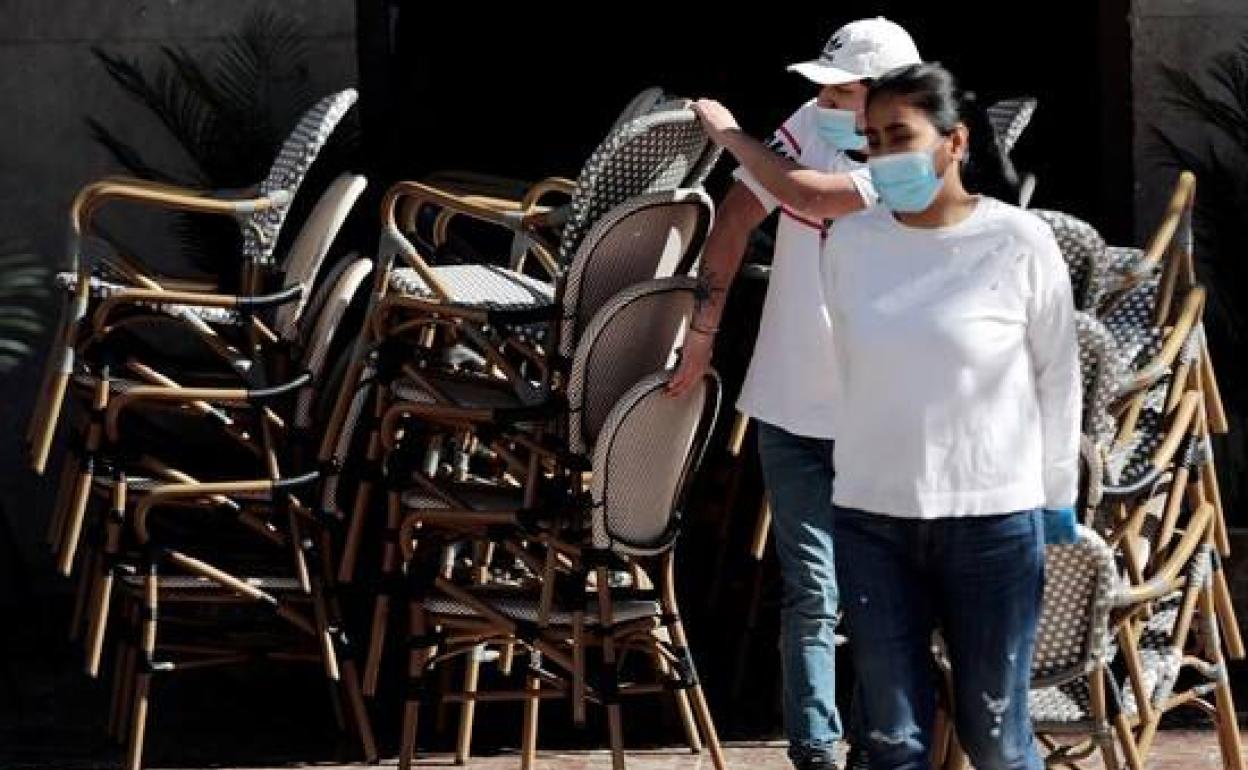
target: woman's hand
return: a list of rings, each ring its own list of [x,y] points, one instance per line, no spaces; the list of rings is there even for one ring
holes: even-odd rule
[[[732,113],[719,102],[709,99],[700,99],[692,103],[691,108],[700,119],[708,135],[717,145],[724,146],[729,135],[740,131],[740,127]]]

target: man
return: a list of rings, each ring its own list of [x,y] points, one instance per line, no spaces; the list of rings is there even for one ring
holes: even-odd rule
[[[790,758],[798,770],[821,770],[834,767],[833,746],[844,734],[835,701],[835,627],[839,610],[832,544],[832,438],[832,330],[821,287],[820,254],[829,219],[860,210],[876,201],[865,163],[861,115],[868,82],[894,68],[921,61],[915,44],[905,29],[881,17],[851,22],[835,32],[817,59],[789,66],[819,87],[817,97],[801,106],[774,134],[768,147],[793,161],[795,171],[780,181],[789,188],[781,198],[799,205],[783,205],[743,168],[733,174],[736,180],[721,203],[702,258],[700,298],[670,390],[678,394],[700,379],[708,366],[728,291],[741,263],[750,232],[778,207],[781,211],[769,286],[752,358],[737,407],[757,422],[760,459],[769,496],[784,591],[781,625],[784,718]]]

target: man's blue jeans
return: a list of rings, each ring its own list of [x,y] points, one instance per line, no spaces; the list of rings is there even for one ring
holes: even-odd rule
[[[934,628],[940,628],[951,664],[954,694],[953,717],[960,742],[976,770],[1040,770],[1044,767],[1034,747],[1027,700],[1033,643],[1043,592],[1044,558],[1043,519],[1040,511],[929,521],[910,520],[837,507],[835,514],[838,571],[858,682],[858,715],[873,770],[923,770],[928,769],[937,692],[932,669],[931,636]]]
[[[758,444],[763,473],[771,504],[773,530],[783,585],[780,641],[783,684],[783,713],[791,760],[800,762],[813,751],[829,751],[842,736],[842,725],[836,705],[835,632],[838,615],[838,592],[834,560],[832,490],[833,477],[832,441],[798,436],[773,425],[758,423]]]

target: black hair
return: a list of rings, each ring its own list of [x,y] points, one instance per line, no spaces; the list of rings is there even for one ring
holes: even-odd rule
[[[986,110],[971,91],[960,91],[953,75],[939,63],[927,62],[896,68],[878,78],[870,85],[866,99],[867,108],[873,100],[886,95],[903,97],[910,105],[923,111],[940,134],[948,137],[960,123],[967,127],[969,135],[969,148],[962,171],[963,182],[968,190],[1008,201],[1017,199],[1019,187],[1018,174],[1002,149]]]

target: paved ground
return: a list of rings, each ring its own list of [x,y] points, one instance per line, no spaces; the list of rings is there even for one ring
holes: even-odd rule
[[[1170,730],[1162,733],[1146,765],[1147,770],[1219,770],[1223,767],[1214,734],[1208,731]],[[782,746],[779,742],[735,742],[726,747],[727,763],[732,770],[790,770]],[[708,754],[692,755],[685,749],[652,749],[631,751],[628,757],[628,770],[709,770],[713,767]],[[148,769],[175,768],[182,770],[287,770],[304,767],[320,770],[367,770],[372,766],[356,764],[284,762],[280,761],[254,764],[200,764],[172,763],[169,754],[177,747],[165,746],[165,762],[155,756]],[[569,751],[547,750],[539,753],[536,770],[611,770],[610,754],[600,751]],[[120,766],[120,757],[111,756],[88,759],[32,759],[4,764],[4,770],[112,770]],[[474,757],[469,766],[481,770],[518,770],[519,754],[504,750],[485,757]],[[455,767],[449,754],[434,753],[419,758],[417,768]],[[186,747],[194,754],[203,754],[208,746]],[[394,767],[397,763],[392,756],[382,761],[382,767]],[[1100,762],[1089,762],[1087,768],[1101,768]]]

